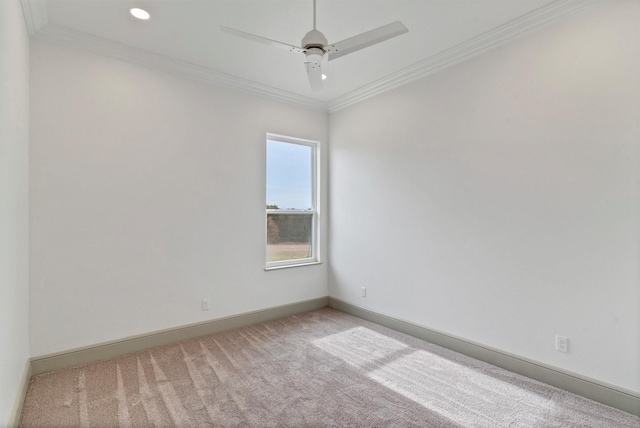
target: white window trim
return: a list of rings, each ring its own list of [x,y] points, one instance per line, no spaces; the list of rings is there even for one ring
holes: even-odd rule
[[[311,147],[312,151],[312,200],[315,210],[311,210],[313,215],[312,220],[312,230],[311,234],[312,243],[311,248],[312,256],[307,258],[288,260],[273,262],[266,262],[266,252],[268,243],[267,232],[267,215],[276,213],[285,215],[290,214],[309,214],[310,210],[265,210],[264,227],[265,270],[274,270],[286,268],[321,264],[320,252],[321,246],[320,238],[321,210],[320,198],[321,192],[321,169],[320,167],[321,145],[320,141],[310,140],[286,136],[277,134],[267,133],[265,143],[269,140],[301,145]],[[265,173],[265,194],[264,200],[266,203],[266,170]],[[266,164],[266,149],[265,151],[265,166]]]

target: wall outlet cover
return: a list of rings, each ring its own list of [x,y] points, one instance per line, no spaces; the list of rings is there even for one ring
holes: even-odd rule
[[[556,335],[556,350],[564,353],[568,352],[568,338],[563,336]]]

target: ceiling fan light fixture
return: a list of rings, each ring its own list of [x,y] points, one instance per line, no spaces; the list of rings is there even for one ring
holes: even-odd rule
[[[308,62],[313,62],[319,64],[322,60],[324,55],[324,51],[320,48],[314,48],[316,47],[312,48],[306,49],[305,54]]]
[[[150,14],[146,10],[139,8],[134,7],[129,10],[132,16],[133,16],[138,19],[143,20],[147,20],[150,18]]]

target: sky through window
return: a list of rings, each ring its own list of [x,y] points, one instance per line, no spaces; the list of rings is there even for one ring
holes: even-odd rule
[[[281,209],[292,209],[307,210],[312,209],[312,148],[308,146],[277,141],[267,140],[267,205],[276,205]]]

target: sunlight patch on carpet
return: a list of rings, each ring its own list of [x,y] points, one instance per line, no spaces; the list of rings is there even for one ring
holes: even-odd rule
[[[460,414],[467,414],[484,426],[506,426],[513,421],[513,406],[520,408],[518,413],[526,420],[525,426],[541,426],[549,415],[553,413],[555,405],[549,398],[484,373],[478,369],[464,365],[424,350],[416,350],[401,342],[363,327],[357,327],[315,340],[314,345],[334,356],[338,357],[350,365],[363,370],[368,378],[393,391],[415,402],[452,420],[459,419]]]
[[[369,378],[427,408],[454,420],[463,412],[486,425],[504,426],[513,420],[513,406],[521,407],[520,415],[528,420],[518,420],[526,426],[541,426],[555,406],[553,402],[544,397],[522,388],[426,351],[419,350],[383,365],[367,374]],[[504,411],[510,409],[511,413]]]
[[[334,334],[316,340],[312,343],[319,348],[333,355],[341,358],[349,364],[357,367],[361,367],[387,357],[397,352],[409,348],[406,344],[363,327],[358,327]]]

